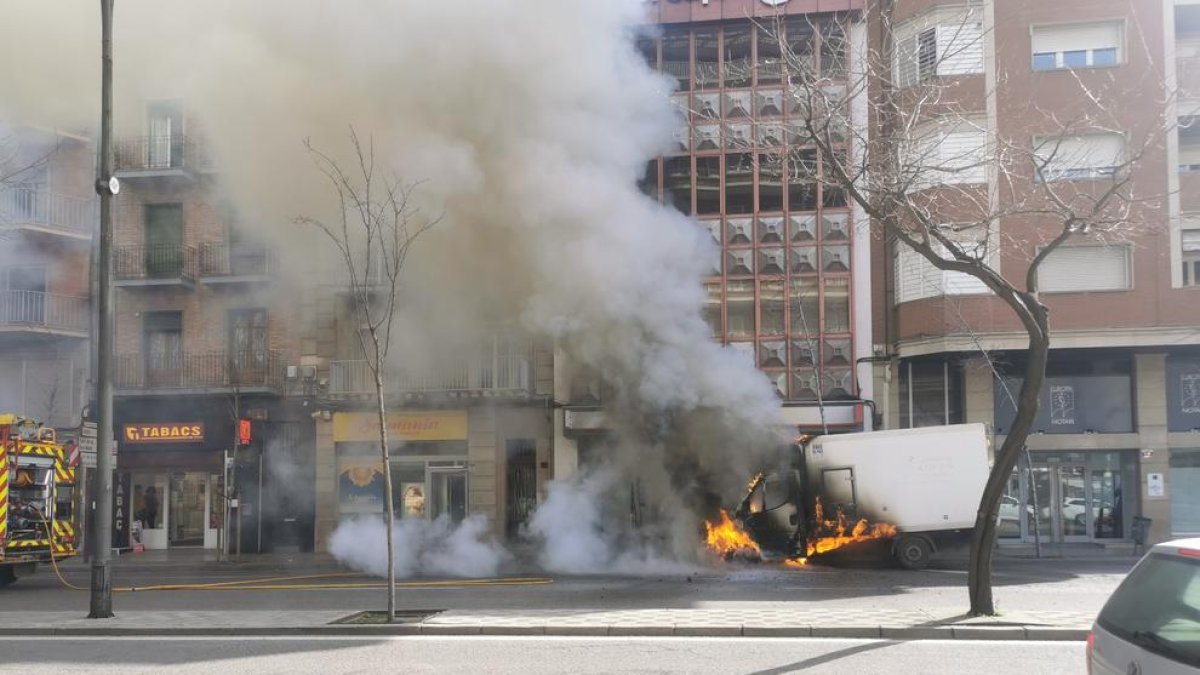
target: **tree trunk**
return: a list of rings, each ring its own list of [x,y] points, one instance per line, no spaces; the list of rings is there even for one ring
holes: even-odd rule
[[[393,490],[387,429],[387,420],[382,373],[383,368],[382,359],[378,358],[379,350],[378,338],[372,335],[376,356],[374,366],[375,391],[377,400],[377,412],[379,427],[379,436],[384,475],[384,516],[386,531],[387,563],[387,611],[389,624],[395,620],[395,591]]]
[[[970,545],[970,564],[968,584],[971,616],[991,616],[996,614],[991,582],[992,558],[995,546],[997,521],[1000,502],[1016,463],[1020,456],[1039,408],[1041,388],[1044,381],[1049,347],[1049,336],[1043,308],[1032,308],[1040,331],[1030,331],[1027,365],[1017,403],[1016,416],[1003,444],[997,452],[979,507]]]

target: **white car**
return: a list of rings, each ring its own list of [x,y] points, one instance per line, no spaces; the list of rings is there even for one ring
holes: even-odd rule
[[[1200,675],[1200,538],[1173,541],[1155,545],[1132,570],[1110,598],[1096,620],[1087,642],[1088,672],[1093,675]]]

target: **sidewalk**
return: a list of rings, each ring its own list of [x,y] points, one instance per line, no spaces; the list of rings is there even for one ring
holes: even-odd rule
[[[642,609],[595,611],[585,609],[512,611],[452,610],[389,625],[336,623],[354,615],[343,611],[127,611],[110,620],[90,620],[75,612],[27,612],[0,614],[0,635],[78,636],[327,635],[539,635],[562,636],[672,636],[874,638],[902,640],[939,639],[1084,641],[1092,617],[1072,612],[1025,612],[990,618],[965,618],[955,609],[913,611],[839,608],[830,610],[796,609],[699,608],[695,609]],[[430,613],[403,610],[410,615]]]

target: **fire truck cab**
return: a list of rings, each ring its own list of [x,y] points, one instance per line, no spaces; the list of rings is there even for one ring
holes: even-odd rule
[[[61,560],[76,555],[77,514],[75,508],[77,451],[57,442],[55,431],[34,421],[11,414],[0,414],[0,587],[10,584],[20,576],[31,574],[39,563]]]

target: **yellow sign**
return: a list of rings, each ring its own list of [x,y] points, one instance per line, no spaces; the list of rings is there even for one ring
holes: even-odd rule
[[[122,439],[128,443],[163,443],[202,442],[204,438],[204,424],[197,422],[184,423],[125,424],[123,428]]]
[[[463,411],[432,411],[416,413],[389,413],[387,419],[389,440],[406,441],[429,441],[466,440],[468,428],[467,413]],[[335,442],[353,442],[378,441],[379,429],[376,413],[335,413],[333,419],[333,438]]]

